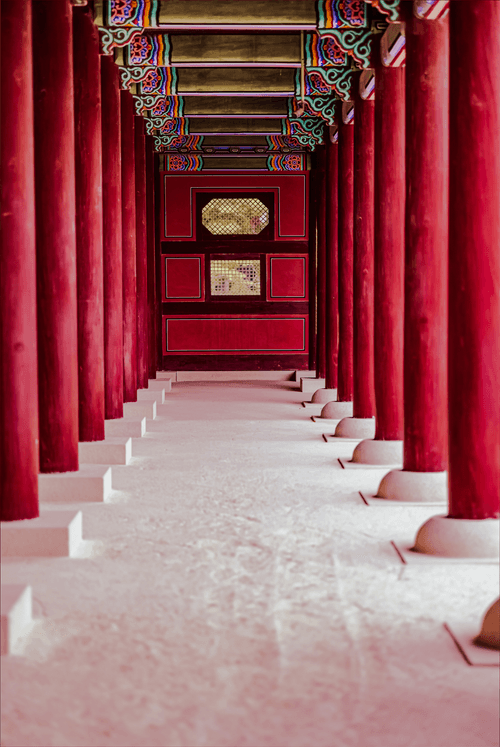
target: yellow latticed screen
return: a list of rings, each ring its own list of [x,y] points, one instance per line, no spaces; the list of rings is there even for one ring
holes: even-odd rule
[[[259,296],[261,291],[260,264],[260,259],[228,260],[215,259],[210,261],[211,289],[212,296]]]
[[[269,224],[269,209],[257,198],[218,198],[211,200],[202,210],[202,225],[215,235],[257,235]]]

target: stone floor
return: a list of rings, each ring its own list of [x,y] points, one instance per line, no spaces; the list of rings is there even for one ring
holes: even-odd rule
[[[320,435],[329,429],[310,420],[314,412],[299,406],[304,397],[293,382],[177,382],[143,439],[134,439],[132,464],[113,468],[113,493],[109,504],[81,504],[85,542],[79,559],[4,560],[3,583],[30,583],[33,587],[35,624],[13,655],[2,657],[3,747],[489,747],[498,744],[498,669],[467,666],[442,623],[470,619],[474,626],[498,593],[498,567],[485,565],[403,565],[389,541],[394,538],[410,544],[423,520],[439,511],[435,507],[365,506],[357,491],[374,491],[385,470],[342,470],[336,458],[351,456],[354,442],[325,443]]]

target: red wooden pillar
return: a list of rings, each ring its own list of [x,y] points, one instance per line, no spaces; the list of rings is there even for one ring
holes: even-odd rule
[[[354,183],[353,196],[354,224],[353,303],[353,417],[344,418],[338,425],[334,434],[341,437],[373,437],[375,426],[374,351],[374,113],[374,100],[365,100],[357,93],[355,99],[354,138]]]
[[[77,471],[78,467],[78,361],[75,203],[75,163],[72,10],[69,0],[37,0],[33,4],[33,34],[34,82],[37,287],[40,463],[41,472]]]
[[[354,450],[352,461],[371,464],[400,464],[402,460],[403,416],[403,326],[404,304],[404,242],[405,170],[405,67],[385,67],[380,64],[376,69],[375,84],[375,223],[374,240],[375,258],[374,283],[374,377],[376,404],[376,423],[375,440],[363,440]]]
[[[326,295],[326,189],[325,148],[321,146],[318,150],[317,209],[317,351],[316,376],[321,379],[325,378],[326,368],[326,348],[325,344],[326,322],[326,309],[325,305]]]
[[[148,388],[148,289],[147,283],[148,265],[148,253],[146,187],[146,161],[144,123],[142,116],[135,116],[135,152],[136,180],[135,184],[136,194],[136,252],[137,274],[137,388]]]
[[[103,194],[103,256],[104,278],[104,344],[105,366],[105,419],[123,418],[123,321],[122,236],[121,187],[121,124],[119,72],[111,56],[102,56],[101,61]]]
[[[450,15],[450,149],[449,322],[448,367],[449,402],[449,517],[434,517],[421,528],[417,537],[416,549],[434,554],[470,557],[498,556],[499,544],[500,448],[500,129],[500,4],[491,0],[451,2]]]
[[[73,9],[74,33],[73,37],[75,104],[75,155],[78,324],[79,406],[79,441],[104,440],[104,352],[103,287],[102,174],[101,108],[99,36],[88,7]]]
[[[333,142],[328,134],[326,150],[326,375],[325,388],[326,398],[322,401],[326,402],[334,399],[334,391],[337,387],[338,379],[338,138]]]
[[[337,402],[328,402],[321,411],[321,418],[336,419],[352,415],[353,377],[353,199],[354,155],[354,130],[352,118],[344,118],[345,110],[339,119],[338,142],[338,308],[339,326],[338,359]]]
[[[34,518],[38,516],[38,474],[39,470],[37,364],[35,225],[32,49],[32,15],[31,0],[1,0],[1,129],[0,172],[2,216],[2,247],[0,251],[0,517],[2,521]]]
[[[447,16],[437,20],[424,20],[417,17],[415,7],[406,24],[406,184],[405,245],[404,380],[404,441],[403,472],[391,471],[379,485],[378,495],[389,499],[427,502],[446,499],[447,437],[447,326],[449,107],[449,26]]]
[[[152,379],[156,378],[157,362],[156,350],[157,346],[156,333],[156,274],[155,227],[155,201],[154,186],[155,182],[154,165],[154,136],[146,135],[146,184],[147,238],[147,274],[148,322],[148,377]]]
[[[136,213],[135,170],[134,105],[133,97],[129,91],[121,91],[121,110],[122,200],[123,283],[123,330],[124,352],[123,360],[124,378],[124,402],[137,401],[137,299],[136,234]]]

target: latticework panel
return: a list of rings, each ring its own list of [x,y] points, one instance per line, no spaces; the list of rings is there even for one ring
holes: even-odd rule
[[[202,209],[202,225],[215,235],[257,235],[269,224],[269,209],[257,198],[218,198],[212,200]]]
[[[211,291],[212,296],[259,296],[261,292],[260,259],[230,260],[215,259],[210,261]]]

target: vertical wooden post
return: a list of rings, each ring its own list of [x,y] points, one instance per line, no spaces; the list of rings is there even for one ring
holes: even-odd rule
[[[148,378],[155,379],[158,366],[156,349],[157,345],[157,338],[156,334],[157,326],[156,295],[156,265],[155,232],[155,186],[154,163],[154,138],[150,135],[146,135],[146,169],[147,233],[147,274],[148,318]]]
[[[121,198],[121,126],[119,72],[111,56],[102,56],[101,61],[103,189],[103,246],[104,292],[105,388],[105,419],[114,419],[123,417],[123,292],[122,269],[122,221]]]
[[[354,129],[354,221],[353,328],[353,359],[354,365],[353,388],[353,418],[372,418],[375,414],[374,365],[374,172],[374,110],[375,104],[373,100],[364,100],[358,95],[356,99]]]
[[[130,91],[121,91],[121,111],[122,197],[123,287],[123,329],[124,351],[123,363],[124,373],[124,402],[137,401],[137,304],[136,227],[135,160],[134,119],[134,102]]]
[[[317,183],[318,187],[317,198],[317,353],[316,376],[321,379],[325,378],[326,368],[326,348],[325,344],[326,322],[326,309],[325,305],[326,297],[326,185],[325,150],[324,146],[318,149],[318,178]]]
[[[332,142],[329,135],[327,135],[326,158],[326,292],[326,377],[325,386],[326,390],[333,390],[337,388],[338,378],[338,142]]]
[[[450,152],[449,319],[448,374],[449,394],[449,515],[432,517],[418,530],[414,549],[424,553],[452,557],[499,557],[500,437],[500,400],[498,374],[500,362],[500,53],[498,42],[500,31],[500,8],[497,2],[464,0],[450,7]],[[493,638],[494,607],[487,615],[479,641],[499,648],[498,634]]]
[[[417,472],[437,472],[447,469],[447,387],[446,383],[448,234],[448,187],[449,29],[448,18],[435,21],[420,20],[412,13],[406,25],[407,62],[406,73],[406,221],[405,238],[406,254],[405,277],[404,368],[404,470]]]
[[[136,116],[134,129],[135,135],[135,166],[136,216],[136,252],[137,274],[137,388],[148,388],[148,289],[147,281],[148,265],[148,253],[146,203],[146,161],[144,123],[142,116]]]
[[[381,65],[376,68],[375,95],[375,330],[375,348],[376,440],[403,440],[403,324],[404,306],[404,239],[405,173],[405,67],[385,67]]]
[[[455,518],[475,519],[498,518],[500,493],[500,109],[500,4],[491,0],[453,2],[450,13],[450,230],[449,253],[449,347],[448,370],[449,396],[449,515]]]
[[[406,129],[405,140],[406,162],[405,261],[404,364],[404,426],[403,471],[391,471],[382,480],[377,495],[388,499],[426,502],[446,499],[447,439],[447,288],[448,254],[449,94],[449,19],[427,20],[418,18],[416,4],[410,8],[406,25]]]
[[[405,102],[404,93],[405,71],[403,67],[385,67],[381,64],[376,67],[375,82],[375,194],[374,249],[374,378],[376,405],[376,421],[375,440],[370,439],[359,442],[353,453],[352,461],[367,464],[401,464],[403,431],[403,325],[404,303],[404,222],[405,190]]]
[[[339,285],[339,331],[338,376],[338,402],[352,402],[353,396],[353,196],[354,174],[354,129],[353,124],[346,124],[341,120],[339,124],[339,164],[338,203],[339,237],[338,241]]]
[[[75,157],[78,322],[79,411],[79,441],[104,440],[104,346],[103,289],[102,169],[101,107],[100,62],[98,33],[88,7],[73,9],[73,49],[75,104]]]
[[[31,0],[1,0],[1,119],[0,164],[2,243],[0,254],[0,517],[2,521],[34,518],[38,516],[38,473],[39,469],[37,363],[35,221],[32,49],[32,13]]]
[[[33,24],[36,218],[37,275],[40,466],[42,472],[76,471],[78,467],[78,364],[75,203],[75,167],[72,8],[69,1],[36,0],[33,4]]]

